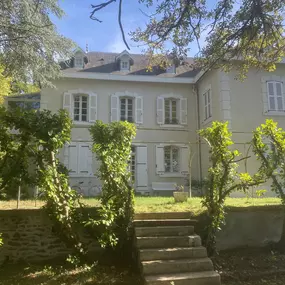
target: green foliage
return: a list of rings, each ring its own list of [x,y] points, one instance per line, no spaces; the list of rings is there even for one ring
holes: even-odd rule
[[[134,192],[131,185],[131,178],[128,165],[130,158],[132,141],[136,133],[136,129],[133,124],[126,122],[114,122],[109,124],[105,124],[101,121],[97,121],[94,126],[91,127],[90,132],[93,139],[93,151],[96,153],[97,159],[101,162],[98,175],[103,183],[101,200],[102,206],[100,211],[101,219],[98,221],[91,220],[87,223],[102,227],[103,229],[102,234],[98,239],[103,247],[110,246],[115,246],[122,247],[129,238],[129,232],[134,210]]]
[[[65,111],[61,110],[56,114],[53,114],[49,111],[23,111],[19,109],[11,110],[6,110],[3,106],[0,110],[0,192],[5,190],[5,187],[12,183],[23,183],[37,185],[43,190],[44,197],[47,202],[45,206],[51,218],[54,220],[56,228],[67,243],[73,245],[79,254],[83,254],[83,248],[74,229],[75,222],[77,221],[77,213],[76,209],[79,204],[77,194],[68,186],[68,178],[65,172],[59,170],[64,168],[60,163],[57,157],[59,150],[70,140],[71,122],[68,115]],[[30,165],[34,165],[32,170]]]
[[[253,147],[253,150],[261,164],[260,168],[260,172],[266,177],[272,179],[272,185],[271,189],[278,194],[282,201],[285,206],[285,191],[284,193],[285,185],[285,132],[282,128],[278,128],[278,123],[270,119],[269,119],[254,131],[252,143]]]
[[[145,47],[146,52],[149,56],[153,65],[159,65],[164,68],[168,65],[177,64],[188,54],[191,46],[197,47],[193,50],[196,54],[196,64],[206,70],[216,67],[220,67],[226,71],[233,69],[238,69],[240,79],[244,78],[250,67],[262,68],[268,71],[272,71],[285,55],[284,22],[285,5],[283,0],[244,0],[240,1],[228,0],[207,1],[203,0],[188,1],[166,0],[136,0],[144,6],[143,10],[148,15],[146,24],[131,32],[132,40]],[[107,3],[93,6],[94,13],[117,1],[112,0]],[[119,9],[119,20],[121,14]]]
[[[51,17],[61,18],[64,14],[63,10],[61,9],[57,0],[43,0],[39,1],[23,0],[7,0],[1,1],[0,10],[0,32],[1,36],[0,47],[0,62],[5,68],[4,72],[5,76],[11,76],[15,81],[28,82],[32,79],[34,82],[38,82],[42,85],[52,85],[51,80],[59,76],[60,72],[60,67],[56,59],[62,59],[69,58],[71,50],[74,45],[72,41],[65,38],[58,33],[55,26],[52,21]]]
[[[233,148],[234,143],[231,138],[232,134],[228,129],[228,123],[218,122],[213,122],[211,127],[206,128],[199,131],[200,136],[206,141],[210,149],[210,161],[211,165],[208,170],[208,174],[205,197],[202,200],[202,205],[207,208],[207,212],[210,222],[207,232],[206,244],[209,254],[214,254],[216,251],[216,232],[221,229],[221,225],[225,222],[225,210],[224,208],[225,200],[233,191],[240,190],[245,190],[252,186],[257,185],[263,182],[262,176],[258,173],[251,177],[248,173],[238,173],[238,162],[246,158],[239,159],[241,153]]]

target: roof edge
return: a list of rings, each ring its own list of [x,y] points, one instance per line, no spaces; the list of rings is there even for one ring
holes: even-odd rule
[[[185,84],[191,84],[196,83],[195,78],[195,77],[186,78],[172,77],[161,77],[145,75],[125,75],[111,74],[109,73],[105,74],[99,73],[67,72],[69,73],[62,72],[62,76],[60,77],[67,78],[88,79],[106,80],[113,81],[119,81],[140,82],[145,82],[164,83]]]

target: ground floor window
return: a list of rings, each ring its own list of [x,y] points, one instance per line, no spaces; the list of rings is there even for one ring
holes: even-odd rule
[[[132,146],[131,151],[131,157],[129,165],[130,165],[131,177],[133,184],[135,180],[136,166],[136,150],[135,146]]]
[[[164,149],[164,156],[165,172],[171,173],[175,173],[180,171],[179,162],[179,147],[173,146],[165,146]]]

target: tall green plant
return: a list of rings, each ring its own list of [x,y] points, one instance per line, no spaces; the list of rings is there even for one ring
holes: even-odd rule
[[[93,150],[96,154],[97,158],[100,162],[100,166],[98,175],[103,183],[101,201],[102,206],[100,214],[102,219],[98,221],[90,220],[88,224],[100,225],[103,229],[99,238],[100,243],[103,247],[110,246],[115,246],[122,247],[128,239],[131,221],[133,217],[134,193],[131,183],[131,178],[128,165],[130,158],[132,141],[136,134],[136,130],[135,125],[127,122],[114,122],[109,124],[105,124],[101,121],[97,121],[94,126],[91,127],[90,132],[93,139]]]
[[[272,182],[271,189],[281,198],[285,214],[285,131],[281,128],[278,127],[278,123],[273,121],[272,119],[268,119],[265,123],[258,127],[254,132],[252,141],[253,151],[261,164],[259,170],[265,177],[270,178]],[[283,229],[281,237],[279,244],[284,252],[285,240],[285,218],[283,221]]]
[[[71,122],[68,115],[65,111],[61,110],[57,114],[53,114],[49,111],[23,111],[19,109],[13,110],[6,110],[3,106],[0,110],[0,191],[3,191],[8,184],[19,181],[40,186],[44,193],[44,197],[47,202],[45,206],[50,216],[54,221],[61,235],[68,244],[73,246],[77,250],[76,253],[82,253],[83,249],[75,230],[74,226],[77,219],[77,213],[76,209],[79,203],[77,194],[68,186],[68,176],[59,169],[63,169],[57,157],[58,151],[70,140]],[[30,164],[35,166],[33,173],[29,171]]]
[[[206,246],[210,255],[216,253],[216,234],[221,229],[221,225],[225,222],[225,200],[233,191],[240,190],[244,190],[251,186],[257,185],[263,182],[262,177],[263,176],[258,173],[251,177],[249,173],[240,173],[238,170],[238,162],[239,162],[247,158],[238,158],[242,156],[239,151],[232,148],[234,143],[231,138],[232,136],[228,129],[228,123],[218,122],[213,122],[211,127],[206,128],[199,131],[200,136],[207,142],[210,150],[210,161],[211,165],[208,170],[207,187],[205,196],[202,201],[203,206],[207,207],[207,214],[210,222],[207,229]]]

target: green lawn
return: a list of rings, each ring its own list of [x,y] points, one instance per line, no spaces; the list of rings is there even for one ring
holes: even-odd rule
[[[135,197],[135,213],[156,212],[184,212],[189,211],[196,215],[206,210],[201,206],[201,198],[194,198],[188,199],[188,201],[184,203],[175,203],[173,197]],[[226,206],[233,208],[244,208],[260,206],[264,206],[281,205],[281,200],[278,198],[271,198],[266,197],[262,198],[228,198],[226,201]],[[20,209],[30,209],[39,208],[45,204],[39,200],[35,206],[35,201],[30,200],[20,201]],[[0,209],[15,209],[17,204],[15,200],[9,201],[0,201]],[[88,199],[81,199],[87,206],[100,206],[98,199],[92,198]]]

